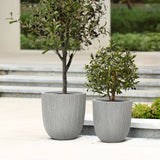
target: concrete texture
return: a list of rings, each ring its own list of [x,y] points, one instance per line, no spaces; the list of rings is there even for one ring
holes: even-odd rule
[[[57,67],[57,63],[61,68],[61,62],[56,54],[52,51],[50,51],[44,55],[40,54],[43,52],[39,50],[22,50],[18,52],[4,52],[0,50],[0,63],[3,64],[7,63],[16,64],[53,64],[53,66]],[[159,59],[160,61],[160,52],[134,52],[137,56],[135,59],[135,64],[136,62],[137,66],[156,66],[154,67],[160,66]],[[90,53],[94,53],[98,50],[83,50],[78,52],[77,53],[73,60],[71,67],[74,65],[81,65],[88,64],[90,57]]]
[[[43,76],[27,75],[2,75],[4,76],[0,76],[0,85],[4,85],[19,86],[36,86],[61,87],[62,85],[62,76],[47,76],[41,75]],[[137,86],[136,84],[136,89],[139,90],[139,89],[144,90],[155,90],[159,88],[160,90],[160,79],[145,79],[139,78],[138,80],[139,82]],[[69,77],[67,78],[68,82],[68,87],[77,88],[84,88],[85,86],[86,81],[87,83],[86,77],[76,76],[78,77],[74,76],[76,77]]]
[[[132,102],[130,101],[117,101],[113,102],[100,99],[97,99],[93,101],[93,117],[95,132],[101,141],[106,142],[120,142],[124,140],[127,136],[129,132],[131,123],[132,104]]]
[[[37,99],[20,99],[4,98],[0,98],[0,159],[3,160],[76,160],[85,160],[89,159],[96,160],[100,159],[125,160],[159,160],[160,158],[159,154],[160,146],[160,140],[150,139],[143,139],[133,138],[135,139],[127,138],[125,142],[119,143],[112,143],[114,144],[106,143],[102,143],[97,137],[93,136],[81,136],[77,139],[72,140],[68,141],[60,141],[52,140],[49,138],[44,130],[42,121],[41,112],[40,101]]]
[[[76,138],[80,134],[83,127],[84,121],[86,102],[86,94],[82,93],[74,92],[70,92],[67,94],[61,94],[61,92],[50,92],[42,94],[42,107],[43,123],[46,131],[51,138],[56,139],[63,140],[67,140]]]
[[[20,0],[1,0],[0,7],[0,41],[0,49],[1,53],[9,51],[15,52],[19,51],[20,45],[20,27],[19,23],[9,24],[9,20],[6,20],[6,18],[10,18],[11,17],[10,12],[12,12],[15,19],[17,19],[19,18],[20,10]]]
[[[47,87],[42,87],[24,86],[6,86],[0,85],[0,95],[3,97],[19,97],[39,98],[41,97],[41,93],[46,92],[57,91],[61,91],[61,88],[55,87],[57,88]],[[153,99],[157,97],[160,97],[160,91],[158,90],[130,90],[124,91],[123,89],[122,94],[116,96],[116,99],[125,99],[130,100],[134,102],[153,102]],[[99,98],[99,96],[96,92],[95,94],[90,91],[88,92],[87,93],[86,88],[68,88],[68,91],[82,92],[86,93],[87,97],[87,100],[92,100],[95,98]]]

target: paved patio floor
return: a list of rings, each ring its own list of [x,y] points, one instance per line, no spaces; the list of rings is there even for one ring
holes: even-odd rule
[[[120,143],[103,143],[95,136],[81,136],[76,139],[72,140],[64,141],[58,141],[50,139],[46,133],[43,127],[41,112],[41,106],[40,99],[14,98],[0,98],[0,160],[89,160],[152,160],[160,160],[160,140],[150,139],[131,138],[127,138],[124,142]]]
[[[57,66],[57,65],[61,66],[61,63],[57,55],[51,51],[50,51],[44,55],[43,56],[42,51],[38,50],[22,50],[19,52],[4,52],[0,51],[0,64],[38,64],[36,65],[43,64],[52,64]],[[134,52],[134,54],[136,54],[135,62],[137,66],[160,66],[159,59],[160,61],[160,52]],[[82,50],[80,53],[78,51],[77,53],[74,57],[71,67],[72,67],[75,65],[77,65],[84,66],[84,65],[89,63],[90,57],[90,53],[85,53],[87,52]],[[91,51],[91,53],[95,53],[93,52]]]

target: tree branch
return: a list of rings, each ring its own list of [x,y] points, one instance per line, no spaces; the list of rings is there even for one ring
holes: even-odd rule
[[[111,97],[109,93],[109,87],[107,90],[107,95],[108,95],[110,102],[112,98]]]
[[[126,0],[127,5],[129,9],[132,9],[132,4],[130,0]]]
[[[62,62],[63,58],[59,52],[57,48],[56,51],[56,53]]]
[[[67,72],[71,64],[74,54],[72,53],[69,58],[69,60],[67,64],[66,68]]]

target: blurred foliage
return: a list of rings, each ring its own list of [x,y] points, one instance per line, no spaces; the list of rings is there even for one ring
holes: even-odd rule
[[[46,47],[51,50],[55,50],[56,47],[55,46],[54,41],[53,43],[49,45],[47,42],[47,40],[41,37],[35,36],[37,35],[30,34],[24,35],[26,34],[21,34],[21,49],[40,49],[45,50],[46,48]],[[73,45],[71,48],[70,43],[68,49],[72,50],[73,49],[80,50],[80,45],[74,46],[77,48],[73,48]],[[70,42],[71,44],[73,40],[70,40]]]
[[[130,0],[132,4],[133,3],[160,3],[160,1],[158,0]],[[126,0],[111,0],[112,3],[117,3],[126,2]]]
[[[160,98],[155,98],[153,103],[152,103],[150,107],[148,104],[144,104],[138,103],[139,104],[134,104],[134,107],[132,109],[132,117],[135,118],[143,118],[156,119],[160,119]]]
[[[39,3],[41,1],[39,0],[21,0],[21,3],[25,3],[23,2],[28,3]]]
[[[126,48],[132,51],[160,51],[160,33],[130,33],[124,34],[116,33],[112,35],[112,40],[114,40],[117,44]]]
[[[25,12],[21,14],[21,20],[23,24],[27,19],[29,19],[31,15],[31,13],[27,13]],[[21,31],[23,34],[23,29]]]
[[[125,7],[112,7],[111,12],[111,28],[112,34],[116,32],[121,33],[138,32],[138,33],[147,31],[152,32],[159,32],[160,18],[160,5],[156,6],[152,5],[150,7],[146,8],[141,8],[135,7],[131,10]]]

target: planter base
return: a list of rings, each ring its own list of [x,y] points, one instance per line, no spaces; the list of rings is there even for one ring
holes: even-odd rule
[[[85,107],[86,99],[86,95],[83,93],[74,93],[70,92],[67,94],[62,94],[58,92],[50,92],[42,94],[42,107],[43,121],[45,129],[49,136],[54,139],[61,140],[67,140],[77,138],[80,133],[82,129],[84,121]]]
[[[111,143],[115,142],[119,142],[123,141],[128,134],[129,132],[131,120],[131,118],[132,102],[128,101],[113,101],[113,102],[101,99],[98,99],[93,101],[93,116],[95,132],[101,141]]]

